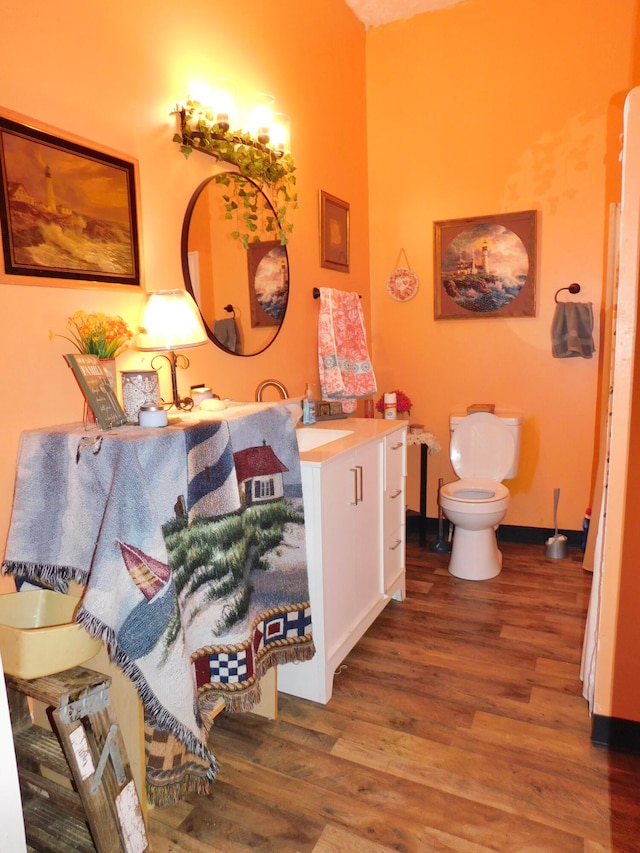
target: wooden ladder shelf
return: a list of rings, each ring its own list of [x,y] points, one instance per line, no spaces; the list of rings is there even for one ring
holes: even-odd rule
[[[82,667],[76,667],[56,674],[28,681],[10,676],[6,680],[22,797],[25,827],[28,845],[40,853],[58,853],[62,849],[103,853],[142,853],[150,849],[140,803],[121,735],[111,703],[109,690],[111,678]],[[27,697],[45,704],[52,730],[33,724]]]

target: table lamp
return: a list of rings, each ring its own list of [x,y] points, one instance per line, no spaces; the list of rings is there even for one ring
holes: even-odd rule
[[[155,357],[151,362],[152,369],[157,358],[165,358],[169,363],[171,372],[172,392],[171,404],[178,409],[190,409],[193,404],[190,398],[181,399],[178,392],[176,370],[178,366],[185,369],[189,366],[189,359],[182,353],[176,354],[175,350],[199,346],[207,342],[208,338],[197,307],[191,296],[184,289],[151,291],[147,295],[140,324],[145,331],[139,334],[136,349],[143,351],[167,351],[167,353]]]

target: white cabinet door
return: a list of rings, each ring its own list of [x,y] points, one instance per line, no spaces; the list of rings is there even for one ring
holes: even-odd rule
[[[382,594],[381,583],[381,532],[380,497],[382,486],[381,441],[372,441],[327,463],[322,470],[322,497],[323,541],[325,646],[328,661],[347,653],[361,635],[358,628]]]
[[[403,600],[405,592],[404,486],[406,471],[405,438],[407,429],[403,426],[386,435],[367,439],[350,451],[341,453],[317,465],[302,463],[302,472],[311,609],[316,655],[308,662],[280,665],[278,669],[278,690],[325,704],[331,699],[334,672],[392,598]]]

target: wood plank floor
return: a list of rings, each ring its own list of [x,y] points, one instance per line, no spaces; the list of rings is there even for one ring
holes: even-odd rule
[[[493,851],[554,853],[640,851],[640,757],[610,752],[591,744],[589,716],[578,676],[591,575],[582,570],[578,553],[560,561],[545,560],[543,546],[503,544],[504,566],[500,577],[480,583],[454,579],[446,570],[448,555],[434,554],[410,540],[407,550],[408,594],[404,603],[392,602],[346,660],[335,680],[334,697],[326,707],[280,694],[280,717],[274,722],[252,715],[220,715],[213,728],[210,745],[223,767],[209,797],[193,796],[174,807],[151,811],[150,832],[155,853],[273,851],[279,853],[378,853],[391,850],[407,853]]]

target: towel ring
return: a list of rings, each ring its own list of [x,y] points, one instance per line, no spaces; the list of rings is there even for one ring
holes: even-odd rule
[[[232,314],[235,319],[235,310],[234,306],[230,303],[225,306],[224,307],[224,311],[225,311]]]
[[[580,284],[576,283],[573,283],[567,287],[561,288],[556,292],[554,298],[556,303],[558,303],[558,294],[564,290],[568,290],[572,294],[576,294],[580,292],[581,288]]]

